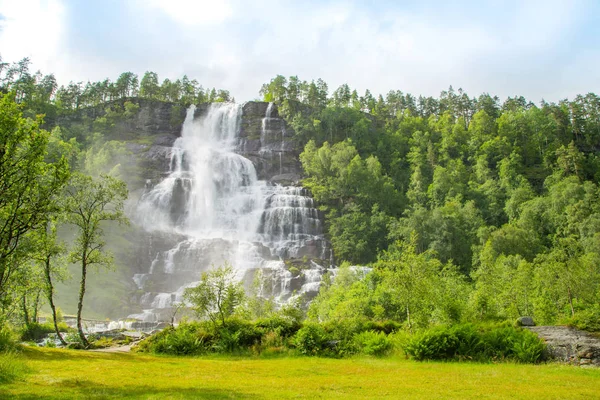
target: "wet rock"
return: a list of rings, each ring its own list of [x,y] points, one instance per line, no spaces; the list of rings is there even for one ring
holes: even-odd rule
[[[297,174],[293,173],[288,173],[284,174],[281,174],[273,176],[270,181],[273,183],[278,184],[284,186],[291,186],[298,185],[299,182],[301,178],[301,176]]]

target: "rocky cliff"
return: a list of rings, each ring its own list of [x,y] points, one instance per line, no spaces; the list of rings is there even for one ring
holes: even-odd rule
[[[216,236],[201,240],[186,234],[185,223],[190,202],[189,185],[195,178],[191,171],[182,171],[180,176],[173,173],[173,162],[184,162],[187,157],[194,157],[196,150],[187,147],[183,155],[181,145],[173,146],[180,136],[187,111],[177,104],[129,99],[129,104],[121,103],[101,109],[84,110],[62,122],[70,129],[94,131],[98,121],[111,124],[103,133],[106,139],[122,141],[131,155],[125,160],[120,160],[122,176],[128,183],[130,191],[129,214],[134,223],[127,233],[110,238],[118,270],[126,278],[110,283],[113,288],[118,288],[120,299],[113,299],[123,311],[119,316],[131,314],[132,318],[147,320],[166,317],[173,302],[179,301],[184,287],[199,279],[201,272],[212,265],[218,265],[235,260],[247,264],[244,280],[250,283],[256,270],[262,269],[266,278],[273,282],[268,292],[284,300],[298,292],[310,297],[317,293],[321,277],[329,263],[331,252],[322,232],[322,218],[308,192],[297,186],[303,174],[298,158],[303,146],[294,140],[294,132],[279,115],[277,107],[273,103],[251,102],[235,107],[237,119],[234,152],[251,161],[256,173],[254,186],[247,186],[263,197],[255,238],[247,241]],[[148,199],[148,195],[155,192],[160,183],[169,179],[174,182],[166,199],[171,228],[161,227],[147,220],[154,212],[145,211],[144,222],[140,220],[140,204],[146,201],[161,209],[161,205]],[[196,106],[192,120],[202,121],[215,109],[208,104]],[[221,175],[218,169],[209,174],[217,186]],[[94,316],[116,316],[95,312]],[[97,291],[106,294],[106,286]],[[228,203],[226,197],[217,201]]]
[[[296,184],[302,176],[302,171],[298,156],[302,150],[301,145],[293,139],[294,132],[279,115],[276,107],[265,102],[246,102],[243,107],[238,149],[238,153],[251,160],[255,166],[259,179],[282,184]],[[155,182],[163,177],[168,170],[172,146],[180,134],[185,111],[182,107],[171,103],[140,101],[138,112],[132,117],[117,123],[111,131],[110,138],[125,140],[128,149],[133,155],[139,166],[143,181]],[[201,117],[207,112],[208,104],[203,104],[196,107],[195,117]],[[88,111],[89,116],[97,115],[97,111]],[[133,191],[140,188],[133,186]],[[266,117],[268,110],[270,115]]]

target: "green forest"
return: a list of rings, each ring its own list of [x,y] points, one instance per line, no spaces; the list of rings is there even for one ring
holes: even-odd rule
[[[500,347],[486,347],[484,358],[515,358],[528,362],[541,360],[541,344],[513,326],[518,317],[531,316],[538,325],[566,324],[593,331],[600,330],[600,99],[593,92],[556,103],[513,97],[503,100],[486,93],[474,97],[451,87],[436,98],[411,95],[395,89],[384,95],[359,94],[346,84],[332,91],[323,80],[309,82],[279,75],[261,87],[258,100],[275,103],[303,150],[300,159],[305,176],[301,184],[309,189],[325,216],[325,233],[332,246],[338,273],[327,275],[319,293],[306,310],[294,303],[277,310],[271,301],[243,291],[230,279],[227,267],[202,277],[205,284],[187,293],[197,316],[205,320],[168,329],[141,345],[142,351],[184,354],[212,351],[229,352],[263,343],[263,348],[294,348],[301,354],[342,356],[359,352],[380,355],[390,351],[397,339],[406,353],[418,359],[470,356],[459,352],[460,340],[491,341],[491,334],[512,336],[508,354]],[[191,104],[234,101],[228,91],[204,88],[194,79],[160,80],[155,72],[146,72],[141,79],[129,71],[115,79],[59,86],[53,74],[32,73],[28,58],[15,63],[0,63],[0,319],[4,342],[17,330],[24,341],[35,338],[39,330],[61,331],[59,310],[52,304],[57,282],[66,279],[66,265],[73,264],[81,271],[78,298],[78,335],[83,347],[91,346],[80,325],[88,272],[112,265],[103,230],[129,224],[123,208],[128,195],[124,172],[115,160],[128,154],[111,129],[137,112],[140,100],[173,104],[172,125],[182,124],[182,111]],[[418,347],[444,337],[456,337],[455,349],[430,354]],[[42,305],[55,324],[49,328],[36,323]],[[210,291],[216,281],[225,295],[216,298]],[[71,231],[74,241],[61,241],[59,231]],[[88,124],[72,124],[73,116],[86,115]],[[169,334],[179,341],[180,347],[169,344]]]

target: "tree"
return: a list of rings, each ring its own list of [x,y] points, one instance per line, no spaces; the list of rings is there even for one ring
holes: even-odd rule
[[[66,190],[65,207],[66,218],[67,222],[76,226],[78,232],[74,246],[70,254],[70,261],[81,265],[81,278],[77,312],[77,326],[80,338],[87,347],[89,344],[83,332],[81,322],[84,297],[85,293],[88,268],[93,265],[109,267],[112,263],[112,255],[104,250],[105,242],[103,238],[102,223],[112,221],[127,225],[128,220],[124,213],[123,207],[128,195],[126,184],[122,181],[110,176],[102,176],[96,180],[89,176],[81,174],[74,174]]]
[[[192,308],[200,318],[207,317],[212,321],[215,326],[220,322],[224,326],[228,317],[232,316],[238,306],[243,302],[245,295],[241,282],[236,281],[234,272],[232,266],[227,263],[222,266],[207,272],[203,272],[200,283],[195,287],[186,289],[184,296],[187,301],[191,304]]]
[[[0,94],[0,272],[0,301],[3,307],[11,300],[11,294],[8,290],[12,274],[24,265],[24,260],[32,250],[31,242],[28,237],[31,232],[41,226],[46,220],[47,216],[57,210],[55,198],[68,179],[69,173],[68,163],[63,157],[51,164],[44,161],[50,134],[46,131],[39,129],[40,120],[33,121],[22,118],[21,109],[14,101],[14,94]]]
[[[264,101],[273,102],[280,104],[286,97],[287,90],[286,85],[287,85],[287,81],[285,77],[281,75],[277,75],[276,77],[271,80],[268,84],[263,84],[260,90],[259,94],[263,96]]]
[[[153,99],[157,99],[160,94],[160,89],[157,72],[146,71],[144,75],[141,80],[140,85],[139,93],[141,97],[149,98]]]
[[[36,249],[32,257],[41,267],[43,271],[44,281],[43,288],[51,310],[55,332],[61,343],[65,346],[67,345],[59,330],[56,307],[54,301],[55,285],[54,287],[53,277],[64,278],[64,272],[61,268],[60,262],[57,262],[66,251],[66,247],[57,239],[57,222],[56,218],[49,218],[47,222],[36,231]]]

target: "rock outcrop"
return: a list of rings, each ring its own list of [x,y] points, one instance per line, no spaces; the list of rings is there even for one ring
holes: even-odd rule
[[[588,333],[574,328],[563,326],[532,326],[527,328],[536,334],[546,342],[548,349],[549,356],[556,361],[563,362],[575,365],[590,367],[600,367],[600,338]]]

